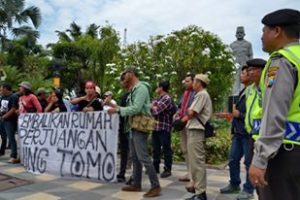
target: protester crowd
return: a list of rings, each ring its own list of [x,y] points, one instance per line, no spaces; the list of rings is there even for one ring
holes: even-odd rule
[[[85,85],[85,95],[75,98],[70,101],[64,98],[64,90],[61,88],[53,88],[51,93],[44,88],[40,88],[36,91],[32,91],[32,86],[28,81],[24,81],[19,84],[19,91],[13,91],[12,86],[8,83],[3,83],[0,88],[0,111],[1,115],[0,124],[1,144],[0,151],[0,155],[4,155],[7,147],[11,148],[11,154],[8,162],[13,164],[21,162],[17,154],[17,143],[15,137],[17,130],[18,115],[22,113],[31,113],[54,112],[59,112],[82,111],[86,112],[91,111],[101,111],[106,104],[104,102],[108,100],[106,96],[103,102],[99,97],[100,97],[99,87],[96,86],[93,81],[87,81]],[[7,137],[9,142],[7,145]]]
[[[119,134],[119,143],[121,159],[120,171],[117,176],[118,182],[126,182],[125,174],[128,163],[131,159],[134,171],[132,175],[127,181],[128,187],[122,189],[125,191],[141,191],[141,182],[142,164],[144,165],[152,185],[151,189],[143,196],[148,197],[153,197],[159,195],[161,190],[157,174],[161,173],[160,164],[163,155],[164,163],[163,171],[160,175],[161,178],[166,178],[172,175],[173,152],[171,146],[171,138],[172,124],[175,118],[182,119],[183,123],[187,123],[197,115],[201,118],[205,116],[203,120],[208,120],[211,115],[211,102],[207,92],[203,93],[209,105],[203,104],[203,97],[199,96],[201,91],[204,90],[209,82],[208,76],[203,74],[195,76],[189,73],[185,78],[184,83],[186,90],[181,99],[178,107],[168,93],[170,86],[169,81],[162,81],[158,83],[155,92],[157,97],[150,101],[150,94],[151,90],[149,84],[139,80],[138,72],[135,68],[130,68],[121,73],[120,82],[125,91],[119,103],[113,99],[113,93],[107,90],[102,97],[99,87],[92,81],[85,81],[84,93],[80,96],[70,99],[64,96],[64,90],[61,88],[53,88],[51,93],[44,88],[40,88],[36,91],[32,91],[32,86],[29,82],[24,81],[19,84],[19,91],[13,91],[12,86],[8,83],[3,83],[0,88],[1,99],[0,100],[1,120],[0,124],[1,130],[1,155],[4,155],[7,147],[11,148],[11,154],[8,162],[13,164],[21,162],[17,153],[17,144],[16,139],[18,115],[22,113],[73,112],[83,112],[100,111],[104,110],[110,113],[118,112],[121,116]],[[152,153],[153,159],[151,159],[147,146],[148,134],[141,132],[130,127],[132,116],[141,113],[151,116],[155,119],[156,124],[151,135],[153,152]],[[184,151],[186,156],[188,144],[193,150],[198,148],[188,143],[188,130],[183,130]],[[201,125],[197,127],[196,121],[191,124],[191,135],[197,135],[197,129],[203,129]],[[197,173],[198,169],[196,168],[199,163],[193,163],[192,173]],[[202,157],[201,166],[206,161],[203,152],[203,148],[200,156]],[[210,110],[200,114],[202,109],[206,109],[208,105]],[[191,157],[198,156],[197,151]],[[203,173],[203,167],[200,173]],[[6,143],[8,138],[9,144]],[[196,131],[192,130],[196,127]]]
[[[178,180],[187,182],[186,191],[196,194],[189,200],[207,200],[206,192],[205,141],[206,125],[213,113],[209,92],[206,88],[211,82],[207,74],[187,74],[184,80],[185,89],[178,103],[169,95],[170,83],[166,80],[158,82],[155,91],[157,97],[152,100],[150,96],[151,90],[149,84],[139,79],[139,71],[134,68],[128,68],[120,75],[120,83],[124,90],[120,101],[114,100],[112,91],[106,91],[102,97],[98,86],[92,81],[86,81],[83,94],[75,98],[67,99],[62,88],[54,88],[49,94],[43,87],[34,92],[30,83],[25,81],[19,84],[19,91],[13,92],[11,84],[3,83],[0,88],[1,95],[0,104],[0,124],[1,142],[0,155],[4,155],[7,147],[11,149],[9,163],[19,163],[16,138],[18,115],[22,113],[47,112],[82,112],[103,111],[120,115],[119,143],[120,151],[120,170],[117,176],[118,182],[126,182],[127,186],[121,190],[130,192],[138,192],[142,190],[142,170],[144,166],[152,187],[145,193],[143,197],[155,197],[161,194],[161,188],[159,178],[166,178],[172,175],[173,153],[171,145],[171,132],[173,127],[180,127],[181,147],[185,160],[187,169],[186,175]],[[269,62],[262,59],[250,59],[242,68],[240,79],[244,86],[239,95],[232,112],[232,143],[229,158],[230,179],[228,185],[220,189],[221,193],[239,193],[236,199],[252,199],[255,188],[260,199],[300,199],[300,176],[298,164],[299,160],[299,110],[299,84],[300,56],[299,37],[300,15],[299,11],[288,9],[284,9],[269,14],[261,20],[265,26],[263,32],[263,49],[271,55]],[[247,173],[246,181],[241,192],[240,163],[243,156]],[[133,169],[131,177],[126,181],[125,173],[129,159],[132,163]],[[151,137],[153,152],[149,153],[147,143],[149,135]],[[161,173],[161,157],[164,161]]]

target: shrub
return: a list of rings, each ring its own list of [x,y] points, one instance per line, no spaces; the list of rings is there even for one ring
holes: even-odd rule
[[[225,162],[227,159],[228,161],[228,155],[231,142],[231,136],[229,128],[221,128],[217,130],[217,133],[216,137],[212,138],[209,138],[206,142],[206,154],[207,152],[206,158],[206,162],[209,164],[219,164]]]

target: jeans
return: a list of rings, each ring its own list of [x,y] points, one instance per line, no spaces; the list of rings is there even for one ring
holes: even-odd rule
[[[3,153],[5,152],[6,144],[6,138],[8,137],[10,145],[11,150],[11,154],[10,157],[13,158],[17,158],[17,146],[15,136],[15,134],[17,130],[17,123],[16,121],[6,120],[1,120],[0,124],[0,128],[1,136],[4,140],[5,141],[2,141],[0,152]]]
[[[153,164],[157,172],[159,172],[159,168],[161,155],[161,149],[162,147],[164,158],[164,170],[169,171],[171,171],[172,167],[172,158],[173,152],[171,146],[171,133],[168,131],[154,131],[152,134],[153,155]]]
[[[3,155],[5,154],[5,152],[7,144],[7,135],[5,131],[4,130],[3,126],[1,124],[4,123],[0,121],[0,128],[1,141],[0,154]]]
[[[157,174],[154,167],[149,154],[148,152],[147,143],[147,139],[149,134],[140,132],[135,130],[132,130],[131,134],[130,143],[130,152],[132,157],[133,169],[133,185],[137,187],[141,187],[142,179],[142,164],[143,164],[146,170],[151,184],[151,188],[157,187],[160,186]]]
[[[244,156],[244,162],[246,169],[246,181],[244,185],[243,184],[243,189],[244,191],[252,194],[254,190],[254,188],[251,183],[249,179],[249,168],[251,164],[252,158],[252,154],[250,151],[250,145],[251,139],[250,135],[239,135],[235,134],[232,139],[232,143],[230,151],[229,160],[230,181],[231,186],[239,186],[241,182],[240,175],[240,161],[243,156]]]

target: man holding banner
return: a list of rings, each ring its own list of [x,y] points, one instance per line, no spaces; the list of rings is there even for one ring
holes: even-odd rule
[[[161,189],[157,175],[154,167],[148,152],[147,146],[147,142],[148,134],[134,129],[132,129],[130,139],[130,151],[132,156],[133,168],[133,185],[122,188],[123,191],[139,192],[141,191],[142,175],[142,163],[145,167],[151,184],[151,188],[148,192],[144,194],[144,197],[155,197],[160,195]],[[131,118],[137,115],[150,115],[150,101],[149,86],[147,83],[139,81],[138,74],[135,69],[130,68],[126,70],[121,74],[124,76],[124,82],[132,87],[129,88],[132,88],[129,95],[127,99],[127,107],[118,107],[110,108],[108,111],[109,114],[118,113],[122,116],[128,116]]]

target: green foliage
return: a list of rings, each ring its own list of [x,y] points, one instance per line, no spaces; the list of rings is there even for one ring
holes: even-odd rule
[[[111,90],[116,94],[121,94],[121,89],[118,80],[121,72],[128,67],[136,67],[140,74],[140,79],[149,82],[154,90],[159,80],[168,79],[171,83],[171,94],[174,99],[179,99],[183,89],[181,83],[187,72],[202,73],[206,73],[210,74],[211,83],[208,88],[215,109],[219,109],[224,107],[224,102],[230,90],[232,84],[234,67],[232,54],[228,47],[215,35],[196,26],[190,26],[182,30],[176,31],[164,36],[162,35],[151,37],[148,42],[139,42],[129,45],[125,48],[121,49],[119,44],[120,39],[118,34],[111,25],[98,26],[92,23],[87,29],[86,32],[82,32],[80,26],[73,22],[65,32],[57,31],[59,37],[59,41],[52,45],[53,54],[55,58],[59,59],[59,63],[64,67],[62,74],[64,78],[62,80],[63,85],[69,89],[74,88],[74,79],[79,83],[84,80],[91,79],[97,82],[102,90]]]
[[[52,86],[52,80],[50,79],[45,79],[45,77],[38,71],[32,71],[31,73],[27,73],[21,72],[18,68],[11,66],[2,66],[4,67],[0,67],[5,71],[7,77],[5,81],[2,82],[5,82],[10,83],[15,91],[18,91],[18,84],[23,81],[29,81],[32,85],[33,91],[37,90],[38,88],[42,87],[50,89]]]
[[[53,84],[52,86],[52,80],[50,79],[46,79],[42,76],[44,75],[38,74],[34,74],[34,76],[31,75],[33,74],[26,74],[24,80],[29,81],[32,85],[32,91],[36,91],[37,89],[42,87],[48,89],[48,90],[52,88]]]
[[[114,77],[118,76],[123,69],[129,66],[135,66],[140,73],[141,80],[149,81],[153,88],[156,88],[157,82],[163,79],[168,79],[171,83],[171,95],[177,99],[182,92],[182,88],[181,83],[187,72],[200,73],[206,73],[211,75],[209,77],[211,81],[208,87],[213,103],[215,109],[223,108],[224,104],[224,100],[229,93],[232,84],[234,67],[232,54],[227,45],[223,44],[219,37],[196,26],[190,26],[186,28],[178,31],[175,31],[165,36],[161,35],[151,37],[148,42],[139,42],[130,45],[125,49],[122,50],[120,59],[115,62],[117,70],[110,70],[106,72]]]
[[[51,78],[52,76],[52,72],[51,68],[53,64],[51,60],[47,57],[43,56],[39,56],[29,55],[25,57],[24,62],[24,69],[22,70],[25,74],[29,74],[33,75],[34,74],[40,75],[45,78],[43,79]]]
[[[2,66],[4,67],[0,67],[5,71],[7,77],[5,81],[4,82],[10,83],[12,85],[13,89],[17,91],[18,89],[18,84],[24,79],[24,75],[20,70],[15,67],[9,66]]]
[[[221,128],[217,130],[217,135],[216,137],[207,139],[206,144],[206,153],[207,151],[206,159],[208,164],[217,164],[224,163],[227,159],[228,161],[228,155],[231,142],[231,136],[230,129],[228,128]]]
[[[17,67],[21,68],[23,67],[24,59],[26,55],[27,54],[26,49],[23,45],[17,42],[13,42],[8,51],[7,62],[10,65],[15,66],[19,66]]]
[[[10,42],[10,44],[8,48],[7,49],[7,64],[10,65],[15,66],[23,70],[27,67],[25,61],[26,63],[26,58],[32,56],[39,56],[43,53],[43,49],[42,46],[37,44],[37,39],[31,36],[24,36]]]
[[[39,8],[34,6],[29,7],[25,9],[25,0],[1,0],[0,5],[0,21],[1,25],[0,30],[1,43],[2,51],[8,47],[9,41],[7,34],[9,30],[15,36],[26,36],[38,38],[39,37],[39,33],[31,27],[27,25],[23,25],[31,21],[34,28],[38,28],[41,22],[41,14]],[[20,26],[14,26],[18,24]]]
[[[181,136],[179,132],[174,132],[173,130],[172,134],[172,138],[171,138],[172,140],[171,144],[173,152],[173,161],[180,161],[180,162],[184,161],[184,157],[183,154],[181,150],[181,142],[180,140]]]
[[[62,73],[63,77],[62,82],[65,87],[70,89],[74,89],[74,85],[78,87],[80,86],[77,84],[85,80],[91,79],[98,83],[101,89],[103,90],[105,84],[109,84],[106,80],[105,71],[108,70],[107,64],[113,60],[118,56],[118,52],[120,49],[119,43],[120,39],[118,34],[111,25],[107,24],[103,26],[98,26],[95,24],[91,24],[87,29],[85,33],[82,32],[80,27],[74,21],[66,31],[67,32],[57,31],[60,40],[51,46],[55,58],[59,59],[60,64],[66,69]],[[76,82],[74,83],[74,78]]]

